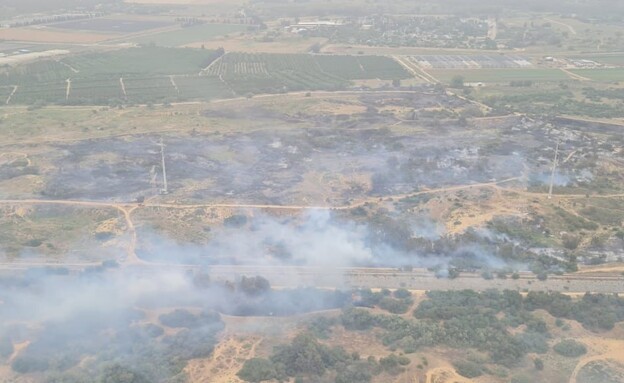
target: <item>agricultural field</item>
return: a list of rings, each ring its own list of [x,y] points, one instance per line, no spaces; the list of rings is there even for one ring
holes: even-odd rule
[[[114,33],[118,33],[122,34],[139,32],[147,30],[161,28],[173,25],[173,23],[168,21],[156,20],[126,19],[100,18],[94,18],[96,19],[76,20],[50,24],[46,26],[53,28],[72,30],[77,30],[93,32]]]
[[[48,28],[22,27],[20,28],[0,28],[0,39],[8,41],[15,41],[42,44],[93,44],[110,39],[112,37],[116,37],[116,35],[91,32],[84,32],[76,33],[76,31],[62,30]]]
[[[197,42],[209,40],[214,38],[220,36],[242,32],[247,29],[248,25],[228,24],[202,24],[171,31],[158,33],[145,36],[133,37],[128,41],[139,44],[154,44],[158,46],[173,47],[178,47]]]
[[[5,104],[12,93],[14,89],[14,87],[10,86],[0,86],[0,105]]]
[[[109,104],[111,100],[122,100],[124,97],[123,91],[120,84],[119,78],[110,78],[82,79],[72,80],[69,96],[67,99],[68,103],[73,104]]]
[[[453,77],[458,76],[462,76],[466,82],[501,83],[508,83],[512,81],[519,81],[548,82],[566,80],[571,78],[563,72],[557,69],[488,69],[460,70],[445,70],[427,70],[427,72],[440,81],[448,84]]]
[[[204,72],[208,75],[221,77],[239,94],[250,92],[257,93],[296,90],[339,89],[348,86],[351,80],[370,79],[378,78],[387,80],[409,78],[409,74],[397,63],[389,58],[378,56],[332,56],[318,55],[249,53],[228,53],[217,61]]]
[[[128,99],[135,103],[139,103],[162,102],[176,98],[178,94],[171,81],[171,77],[151,77],[147,78],[141,77],[123,78],[125,94]]]
[[[104,52],[90,53],[66,57],[61,60],[43,60],[3,70],[0,80],[0,85],[7,87],[19,86],[16,92],[10,103],[22,104],[45,103],[94,104],[108,104],[113,100],[146,103],[177,99],[178,95],[169,76],[180,75],[197,74],[219,56],[215,51],[195,49],[175,49],[155,47],[146,47]]]
[[[581,69],[569,70],[574,74],[599,82],[612,82],[612,83],[624,81],[624,68],[608,68],[606,69]]]
[[[624,66],[624,54],[615,53],[611,54],[603,54],[598,53],[594,54],[580,55],[565,57],[568,59],[586,59],[598,62],[606,65],[613,66]]]
[[[10,102],[30,104],[36,102],[82,104],[107,104],[115,100],[136,103],[154,103],[201,98],[227,97],[237,95],[309,90],[333,90],[346,88],[355,80],[383,80],[405,79],[411,77],[400,64],[390,58],[381,56],[338,56],[291,54],[245,53],[231,52],[223,55],[223,51],[201,49],[156,47],[152,46],[103,52],[94,52],[64,57],[60,60],[47,59],[3,70],[0,80],[0,85],[8,87],[19,86],[15,96]],[[54,84],[52,91],[34,85],[42,83]]]
[[[191,76],[175,76],[173,79],[181,99],[204,99],[209,100],[219,98],[229,98],[234,96],[234,94],[230,87],[218,78],[205,76],[189,75]]]
[[[507,56],[499,55],[497,56],[487,55],[421,55],[419,56],[412,56],[408,57],[409,61],[418,65],[425,69],[483,69],[520,68],[529,68],[533,66],[530,60],[526,57],[511,55]]]
[[[18,88],[11,98],[10,104],[17,104],[56,103],[63,102],[66,97],[66,89],[67,85],[65,81],[57,80],[57,81],[41,83],[26,83],[18,86]]]
[[[89,53],[66,58],[62,61],[79,72],[74,75],[87,77],[105,74],[128,75],[134,74],[145,75],[150,74],[165,75],[197,73],[219,56],[213,50],[189,49],[181,48],[177,49],[158,47],[143,47],[119,50],[101,53]]]
[[[73,72],[65,66],[59,62],[54,60],[43,60],[7,69],[0,69],[0,85],[18,85],[26,83],[43,83],[58,80],[64,80],[72,76]]]

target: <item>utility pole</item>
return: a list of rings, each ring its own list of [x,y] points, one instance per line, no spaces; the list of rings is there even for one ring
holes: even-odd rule
[[[549,191],[548,195],[548,199],[552,199],[553,188],[556,170],[558,158],[558,153],[560,142],[558,139],[557,143],[553,163],[551,175]]]
[[[164,195],[168,194],[168,188],[166,172],[165,156],[164,151],[165,145],[163,142],[162,136],[159,145],[161,148],[162,173],[163,175],[163,187],[160,191],[160,194]]]

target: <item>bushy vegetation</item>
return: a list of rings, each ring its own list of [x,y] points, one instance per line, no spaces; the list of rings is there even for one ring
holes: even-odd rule
[[[373,292],[369,289],[361,289],[354,292],[360,297],[353,303],[357,306],[368,307],[372,307],[376,306],[382,309],[395,314],[402,314],[408,311],[412,304],[411,293],[404,289],[398,290],[392,295],[389,290],[384,290],[377,292]]]
[[[554,351],[563,356],[575,358],[584,355],[587,351],[586,347],[581,343],[571,339],[567,339],[562,341],[558,343],[553,347]]]
[[[461,360],[453,363],[454,366],[458,374],[467,378],[477,378],[483,374],[483,366],[475,362],[466,360]]]
[[[83,312],[61,322],[50,322],[45,324],[38,336],[20,354],[12,363],[12,369],[19,373],[40,372],[47,372],[62,376],[72,377],[80,381],[80,370],[71,369],[78,365],[85,355],[93,355],[92,366],[101,366],[102,370],[98,382],[140,382],[159,381],[179,374],[187,359],[209,356],[216,342],[215,336],[224,326],[218,314],[206,312],[196,316],[181,310],[164,320],[177,327],[190,327],[178,332],[174,335],[163,335],[162,329],[153,325],[148,327],[136,326],[135,322],[142,317],[143,313],[130,309],[113,313]],[[93,380],[82,377],[82,381]],[[173,323],[176,319],[182,323]]]
[[[549,349],[548,342],[550,335],[546,323],[533,315],[532,310],[543,309],[556,317],[576,319],[589,329],[596,330],[612,328],[615,322],[624,320],[624,300],[616,296],[597,294],[586,294],[581,300],[574,300],[568,296],[557,293],[531,292],[525,297],[516,291],[502,291],[490,290],[482,293],[467,290],[463,291],[436,291],[428,293],[428,299],[422,302],[414,312],[415,320],[394,316],[374,314],[366,310],[355,308],[344,309],[340,319],[342,324],[346,329],[354,331],[367,331],[375,327],[383,329],[382,341],[389,347],[402,349],[409,353],[429,347],[440,345],[461,349],[474,349],[489,353],[491,362],[511,367],[522,360],[526,353],[546,353]],[[526,326],[524,330],[515,334],[509,333],[508,328],[516,328],[522,325]],[[476,373],[477,369],[467,366],[466,376]]]
[[[529,292],[524,300],[524,305],[527,310],[543,309],[549,312],[553,316],[561,318],[573,319],[581,323],[584,327],[595,331],[612,329],[617,322],[624,320],[624,299],[616,295],[596,294],[587,293],[579,300],[574,300],[569,296],[553,292]]]
[[[357,353],[349,354],[339,347],[330,347],[322,344],[315,337],[308,333],[300,333],[290,343],[276,347],[269,358],[254,358],[246,361],[237,375],[242,379],[249,382],[259,382],[274,379],[280,381],[295,377],[302,381],[304,378],[319,379],[326,382],[334,381],[338,383],[363,383],[370,382],[373,376],[384,372],[391,375],[397,374],[403,371],[403,366],[409,365],[410,361],[407,357],[391,354],[376,361],[374,357],[363,361]]]
[[[599,98],[604,97],[617,97],[619,93],[608,92],[604,93],[596,91],[584,91],[588,100],[581,100],[563,84],[558,88],[533,90],[532,86],[525,89],[517,90],[526,80],[517,80],[510,84],[510,91],[502,95],[486,96],[482,101],[500,113],[519,112],[540,115],[578,115],[596,118],[616,118],[624,116],[621,106],[616,104],[601,102]],[[554,76],[549,81],[558,81],[563,79]],[[538,79],[533,79],[530,83],[535,83]]]

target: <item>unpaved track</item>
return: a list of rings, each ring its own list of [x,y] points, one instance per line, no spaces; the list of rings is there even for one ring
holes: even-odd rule
[[[430,84],[434,84],[435,82],[431,79],[427,77],[423,74],[416,70],[416,69],[412,64],[407,61],[406,61],[401,57],[397,55],[395,55],[391,57],[407,70],[414,76],[421,79],[426,82]]]
[[[66,79],[66,81],[67,86],[66,87],[66,100],[68,100],[70,95],[71,89],[71,79],[70,78]]]
[[[131,217],[132,212],[138,208],[139,204],[127,204],[111,203],[91,201],[61,200],[49,200],[26,199],[22,200],[0,200],[0,205],[16,205],[20,204],[33,205],[52,205],[73,206],[99,208],[110,208],[115,209],[122,213],[126,222],[126,230],[130,236],[130,241],[127,247],[127,257],[123,264],[132,265],[143,264],[146,262],[139,258],[136,254],[137,233]]]
[[[570,77],[575,80],[586,81],[592,81],[591,79],[577,74],[570,71],[564,68],[560,68],[560,70]]]
[[[301,210],[305,209],[318,210],[346,210],[355,208],[366,205],[368,203],[377,203],[383,201],[388,201],[398,199],[408,198],[421,195],[432,194],[476,188],[492,187],[517,180],[521,177],[513,177],[504,180],[484,183],[461,185],[435,189],[424,190],[416,192],[379,197],[367,197],[348,205],[326,206],[294,205],[279,205],[257,204],[214,203],[204,204],[193,204],[189,205],[181,204],[155,203],[146,203],[145,206],[152,207],[175,208],[182,209],[193,208],[209,208],[213,207],[232,208],[252,208],[263,209],[286,210]]]
[[[175,90],[178,95],[179,93],[179,89],[174,79],[174,77],[172,74],[170,77],[169,75],[170,82],[171,84]]]
[[[202,69],[199,73],[200,77],[204,72],[208,72],[211,68],[212,66],[216,65],[217,62],[222,61],[222,58],[228,54],[227,52],[215,60],[211,62],[208,66]]]
[[[10,102],[12,98],[18,89],[18,87],[19,86],[15,85],[12,91],[6,100],[5,104],[8,105]]]
[[[0,205],[47,205],[54,205],[88,207],[97,208],[111,208],[120,211],[124,216],[126,223],[127,231],[130,236],[130,241],[127,247],[127,257],[122,263],[126,265],[139,265],[148,263],[136,256],[137,234],[131,215],[134,211],[144,206],[183,209],[220,207],[235,208],[248,208],[282,210],[302,210],[306,209],[329,210],[346,210],[361,206],[370,202],[377,202],[394,198],[405,198],[425,194],[445,192],[476,187],[490,187],[517,179],[517,177],[496,182],[457,186],[384,197],[380,198],[367,198],[360,201],[355,204],[340,206],[321,206],[287,205],[249,204],[198,204],[192,205],[157,203],[150,203],[148,200],[145,205],[134,203],[113,203],[93,201],[67,200],[14,199],[0,200]]]
[[[349,205],[327,206],[287,205],[255,204],[220,203],[196,204],[184,204],[162,203],[146,201],[145,204],[91,201],[73,200],[12,199],[0,200],[0,205],[56,205],[115,209],[122,213],[126,222],[127,231],[130,236],[130,241],[127,248],[127,258],[123,263],[129,265],[138,265],[148,263],[136,256],[137,233],[131,215],[135,210],[145,207],[155,207],[177,209],[212,208],[243,208],[277,210],[347,210],[363,206],[368,203],[373,203],[413,197],[421,195],[442,193],[477,188],[493,188],[497,190],[510,192],[532,197],[544,197],[545,193],[537,193],[500,187],[500,185],[521,179],[519,177],[513,177],[499,181],[455,186],[381,197],[367,197]],[[566,199],[587,198],[583,195],[554,195],[558,198]],[[605,198],[624,197],[624,194],[615,194],[607,195],[592,196],[596,198]]]
[[[481,289],[488,288],[530,290],[552,290],[566,293],[577,292],[624,293],[624,280],[621,275],[607,274],[603,275],[569,274],[561,276],[552,276],[546,281],[537,281],[534,275],[523,272],[518,280],[485,280],[478,274],[463,273],[460,277],[452,281],[436,278],[434,274],[425,270],[416,270],[412,272],[400,272],[391,268],[332,268],[331,273],[325,268],[306,267],[248,266],[210,266],[210,274],[217,279],[229,280],[241,275],[261,275],[275,281],[275,286],[291,286],[308,285],[334,287],[338,285],[397,288],[402,287],[419,290]],[[124,266],[142,272],[149,273],[158,269],[197,269],[200,265],[191,265],[149,262],[142,260],[136,255],[137,235],[131,215],[135,210],[145,207],[158,207],[184,209],[206,207],[216,207],[301,210],[308,209],[342,210],[354,208],[372,202],[403,198],[426,194],[441,193],[466,189],[487,187],[534,197],[544,197],[546,193],[534,193],[504,188],[499,185],[517,180],[518,176],[500,181],[447,187],[378,198],[365,198],[354,204],[343,206],[268,205],[260,204],[200,204],[190,205],[167,203],[152,203],[148,200],[145,204],[109,202],[65,200],[14,199],[0,200],[0,205],[57,205],[115,209],[122,213],[126,222],[126,232],[131,236],[127,248],[127,258],[120,262]],[[0,264],[0,269],[8,270],[25,269],[31,267],[60,266],[77,269],[98,264],[74,263],[19,262]],[[585,198],[585,195],[557,195],[558,198]],[[624,197],[624,194],[616,194],[602,197]]]
[[[552,23],[560,25],[565,27],[569,30],[571,34],[576,35],[577,33],[574,27],[566,23],[558,21],[548,18],[543,18],[546,20]]]
[[[125,98],[127,98],[127,95],[124,82],[122,77],[121,76],[119,80],[120,84],[122,93]]]

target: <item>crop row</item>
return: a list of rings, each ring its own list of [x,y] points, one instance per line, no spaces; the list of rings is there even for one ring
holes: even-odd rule
[[[103,52],[95,52],[63,57],[57,60],[47,59],[13,67],[0,68],[0,95],[5,96],[15,85],[19,88],[9,102],[13,104],[29,104],[34,103],[108,104],[117,102],[155,103],[199,98],[206,99],[253,93],[269,93],[306,90],[334,90],[346,88],[352,80],[369,79],[402,79],[410,76],[402,66],[390,58],[381,56],[341,56],[298,54],[238,53],[223,54],[223,50],[213,50],[178,48],[142,47]]]
[[[207,71],[209,75],[220,76],[228,80],[246,76],[258,78],[278,78],[286,74],[318,79],[325,83],[340,84],[346,81],[364,79],[402,79],[410,77],[401,65],[389,58],[381,56],[345,56],[323,55],[248,53],[229,53],[222,57]]]
[[[123,85],[119,77],[99,77],[88,79],[73,79],[68,92],[68,85],[65,80],[50,81],[45,83],[20,85],[15,93],[11,98],[10,104],[46,104],[50,103],[59,104],[95,104],[99,105],[112,104],[118,104],[123,102],[138,103],[155,103],[201,99],[227,98],[233,96],[232,90],[217,78],[195,75],[185,76],[133,77],[123,78]],[[0,88],[0,101],[3,105],[14,87],[5,86]]]

